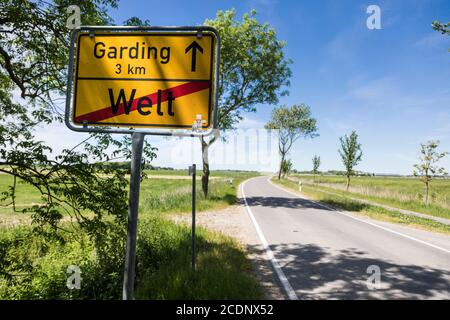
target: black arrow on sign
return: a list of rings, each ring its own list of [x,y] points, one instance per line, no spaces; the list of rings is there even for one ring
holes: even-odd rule
[[[193,72],[197,71],[196,70],[196,62],[197,48],[203,55],[203,48],[194,40],[185,50],[185,54],[192,50],[191,70]]]

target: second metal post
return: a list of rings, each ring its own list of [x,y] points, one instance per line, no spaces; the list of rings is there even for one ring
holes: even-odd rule
[[[132,135],[132,153],[131,166],[130,189],[129,199],[128,220],[128,228],[125,263],[123,289],[123,300],[134,300],[134,289],[136,254],[137,225],[140,189],[141,167],[141,162],[143,149],[143,145],[145,134],[134,132]]]
[[[195,221],[196,215],[196,166],[194,163],[192,166],[192,271],[195,272],[195,259],[196,255],[195,240],[195,231],[196,219]]]

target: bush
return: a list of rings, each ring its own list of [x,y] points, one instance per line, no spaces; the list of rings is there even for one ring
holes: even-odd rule
[[[1,233],[0,238],[0,299],[120,299],[122,294],[122,283],[125,247],[125,240],[121,227],[117,226],[104,235],[102,243],[96,246],[87,233],[78,229],[66,232],[59,238],[48,239],[45,235],[34,233],[31,228],[16,228]],[[139,222],[137,255],[136,296],[143,299],[164,299],[180,298],[213,299],[246,298],[253,299],[262,297],[261,289],[250,273],[251,266],[239,245],[229,238],[199,229],[197,241],[197,250],[198,271],[194,278],[191,272],[191,235],[189,226],[179,225],[160,217],[150,216],[141,218]],[[81,270],[81,290],[69,290],[66,285],[68,276],[65,271],[69,265],[78,265]]]
[[[0,280],[0,299],[104,299],[119,298],[121,294],[121,284],[123,265],[123,251],[120,244],[123,240],[119,242],[111,240],[118,237],[111,237],[109,250],[109,254],[98,254],[99,250],[95,250],[94,243],[87,234],[79,231],[75,234],[65,233],[61,239],[49,239],[43,235],[34,233],[31,228],[10,229],[3,233],[0,239],[0,267],[1,271]],[[68,275],[66,271],[69,265],[75,265],[81,267],[81,290],[69,290],[66,286]]]

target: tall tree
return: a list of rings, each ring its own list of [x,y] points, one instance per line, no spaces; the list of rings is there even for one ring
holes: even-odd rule
[[[433,29],[440,32],[445,35],[450,35],[450,22],[446,23],[441,23],[438,21],[434,21],[432,24]]]
[[[445,35],[450,36],[450,22],[446,23],[441,23],[438,21],[434,21],[432,24],[433,29],[439,32],[440,32]],[[450,48],[449,51],[450,53]]]
[[[279,130],[279,152],[281,157],[280,168],[278,175],[278,179],[281,179],[282,165],[294,142],[298,140],[301,137],[309,137],[313,138],[317,136],[316,131],[317,133],[316,119],[312,118],[310,107],[304,104],[294,105],[291,107],[281,106],[273,109],[270,121],[265,126],[266,129],[271,130]]]
[[[292,169],[292,167],[293,165],[291,160],[289,159],[285,159],[281,164],[281,169],[283,176],[284,177],[285,177],[289,174]]]
[[[353,168],[362,160],[362,156],[361,145],[358,141],[358,135],[353,130],[350,136],[345,135],[344,137],[340,137],[341,148],[339,151],[342,161],[344,165],[347,179],[346,188],[346,192],[349,189],[351,176],[355,174],[354,173]]]
[[[129,26],[149,26],[151,25],[150,20],[147,19],[143,21],[138,17],[134,16],[124,21],[124,25]]]
[[[67,140],[67,146],[60,154],[56,154],[49,146],[36,138],[35,133],[50,124],[62,124],[64,113],[62,105],[65,99],[70,31],[65,25],[70,14],[66,12],[69,5],[78,5],[81,12],[81,24],[86,25],[106,25],[112,22],[107,13],[108,8],[117,6],[117,0],[57,0],[50,2],[42,0],[10,0],[2,2],[0,13],[0,23],[2,27],[0,34],[0,172],[10,175],[13,179],[8,189],[2,193],[2,201],[10,200],[15,211],[15,191],[25,183],[35,188],[42,196],[41,205],[31,205],[20,211],[31,213],[36,226],[41,230],[59,231],[58,223],[65,214],[70,215],[78,220],[80,226],[86,229],[99,245],[103,233],[113,221],[126,228],[127,192],[123,190],[127,184],[126,171],[101,164],[114,158],[130,158],[130,136],[117,140],[106,134],[94,134],[88,137],[80,144],[72,145]],[[147,144],[145,154],[150,159],[154,156],[153,149]],[[107,215],[112,215],[116,219],[102,219]],[[113,152],[107,152],[112,146]],[[90,211],[93,215],[85,215]]]
[[[429,203],[429,196],[430,184],[434,176],[439,175],[443,175],[447,174],[444,168],[436,165],[440,160],[442,158],[448,154],[448,152],[438,152],[437,149],[439,145],[439,140],[430,140],[425,144],[421,144],[421,151],[420,163],[414,165],[414,176],[419,176],[426,186],[425,203],[427,206]]]
[[[321,161],[320,156],[314,155],[313,160],[312,158],[313,168],[313,182],[315,182],[315,177],[319,172],[318,170],[320,166]]]
[[[256,10],[243,15],[242,21],[237,21],[235,10],[229,11],[219,11],[214,20],[206,20],[204,24],[215,27],[219,31],[221,44],[220,61],[220,76],[218,92],[218,123],[220,130],[234,129],[243,116],[243,112],[256,112],[256,104],[276,104],[280,95],[288,94],[283,88],[289,85],[289,80],[291,73],[289,68],[290,60],[285,58],[283,50],[285,42],[278,40],[274,29],[267,24],[260,24],[256,19]],[[202,190],[207,197],[210,171],[208,157],[208,148],[216,141],[217,137],[207,138],[201,138],[203,161]]]

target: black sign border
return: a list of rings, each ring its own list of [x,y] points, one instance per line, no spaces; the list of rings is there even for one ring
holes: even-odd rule
[[[214,28],[208,26],[184,27],[129,27],[89,26],[87,27],[79,27],[73,30],[71,40],[68,78],[67,87],[66,107],[65,122],[68,128],[74,131],[83,132],[124,133],[129,134],[135,132],[140,132],[151,135],[180,136],[206,136],[212,134],[218,127],[217,111],[219,66],[220,60],[220,39],[218,31]],[[78,75],[78,59],[76,59],[76,66],[74,66],[75,56],[75,43],[77,43],[77,53],[76,57],[78,57],[80,48],[79,41],[82,36],[114,36],[114,31],[120,32],[120,36],[126,36],[126,32],[130,32],[130,36],[135,36],[140,33],[151,36],[191,36],[195,35],[202,36],[212,36],[211,49],[212,57],[210,63],[210,74],[208,123],[201,128],[210,130],[189,131],[193,126],[155,125],[135,124],[121,123],[119,126],[117,123],[93,122],[75,123],[76,94]],[[131,126],[137,126],[132,129]],[[126,127],[121,130],[120,127]]]

